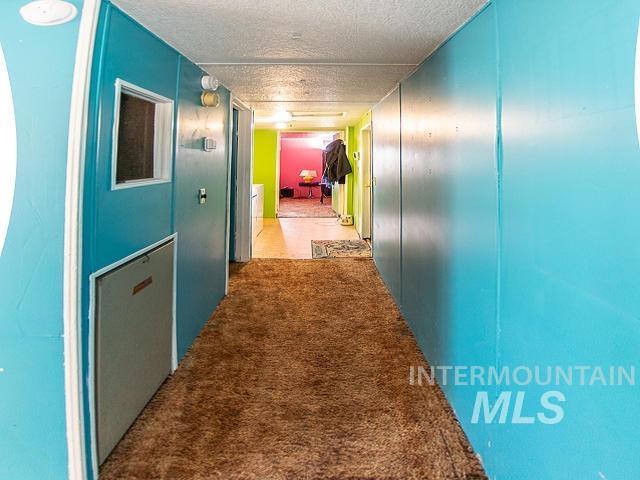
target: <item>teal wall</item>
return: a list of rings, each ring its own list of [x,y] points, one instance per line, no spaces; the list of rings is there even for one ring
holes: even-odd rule
[[[0,257],[0,332],[0,396],[0,478],[25,480],[64,479],[67,475],[63,351],[63,254],[65,191],[69,115],[79,16],[70,23],[46,28],[33,26],[23,21],[18,12],[26,1],[4,0],[0,4],[0,42],[8,67],[15,111],[17,134],[17,172],[13,206],[5,245]],[[82,1],[72,1],[77,7],[82,8]]]
[[[374,171],[401,171],[401,176],[374,189],[374,211],[387,213],[398,208],[392,189],[401,188],[400,235],[374,235],[374,252],[384,249],[390,256],[376,260],[429,362],[434,365],[478,365],[486,367],[612,365],[637,366],[640,343],[640,300],[636,281],[640,255],[640,220],[635,212],[640,202],[640,157],[634,108],[634,73],[640,4],[634,0],[564,2],[495,0],[439,49],[401,86],[400,113],[388,98],[373,110]],[[470,420],[476,391],[486,389],[494,400],[501,390],[525,390],[524,416],[539,412],[539,396],[547,387],[485,388],[447,385],[443,389],[492,479],[627,479],[640,477],[640,438],[635,430],[640,420],[639,387],[551,387],[565,394],[564,419],[557,425],[472,424]],[[381,138],[383,127],[401,120],[401,153],[393,153],[395,138]],[[401,262],[401,276],[390,266]]]
[[[375,234],[373,240],[374,245],[373,254],[376,265],[398,305],[401,304],[401,171],[400,153],[401,145],[400,98],[400,88],[398,87],[372,110],[372,150],[375,154],[372,163],[372,175],[376,180],[373,186],[374,201],[372,207],[372,230]]]
[[[419,70],[402,84],[401,108],[402,204],[402,308],[428,360],[435,365],[493,365],[496,353],[495,323],[496,309],[496,246],[497,198],[495,149],[496,101],[496,60],[494,11],[490,8],[469,24],[431,57]],[[469,424],[478,388],[469,387],[445,390],[477,451],[485,458],[489,457],[487,445],[490,436],[485,426],[475,428]]]
[[[83,266],[83,310],[86,314],[82,332],[89,333],[89,274],[177,232],[177,285],[176,314],[178,358],[182,358],[225,293],[226,273],[226,212],[230,93],[222,86],[218,91],[222,100],[217,108],[204,108],[200,104],[202,70],[110,3],[105,1],[102,7],[93,69],[88,148],[85,176]],[[114,112],[115,83],[117,77],[175,101],[173,181],[112,191],[111,176],[112,130]],[[89,336],[84,337],[84,374],[89,388]],[[205,135],[213,137],[218,145],[211,153],[202,151],[202,139]],[[207,188],[208,202],[200,206],[197,194],[199,188]],[[89,439],[90,416],[86,415],[86,432]],[[90,411],[89,399],[85,398],[85,411]]]
[[[226,250],[228,142],[230,122],[229,117],[230,93],[222,87],[217,91],[222,96],[219,108],[203,108],[200,102],[202,70],[182,56],[180,64],[180,78],[178,94],[178,123],[175,171],[174,229],[178,232],[177,315],[178,354],[181,359],[211,315],[213,310],[225,293],[226,281]],[[216,139],[217,148],[211,152],[203,152],[201,138],[207,136]],[[196,193],[201,186],[207,189],[207,204],[198,205]]]

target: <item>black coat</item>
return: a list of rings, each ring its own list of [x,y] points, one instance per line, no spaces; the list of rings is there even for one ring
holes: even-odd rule
[[[325,149],[323,153],[325,169],[324,174],[331,183],[337,182],[344,185],[346,175],[352,173],[352,168],[350,163],[346,154],[346,149],[344,143],[340,138],[330,143]]]

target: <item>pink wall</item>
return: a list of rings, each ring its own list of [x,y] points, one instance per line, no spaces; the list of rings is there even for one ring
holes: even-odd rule
[[[320,181],[322,173],[322,152],[324,145],[330,141],[331,137],[324,134],[300,133],[283,133],[281,136],[280,155],[280,188],[287,186],[294,188],[296,197],[305,197],[308,193],[308,189],[303,187],[299,187],[298,183],[302,180],[299,176],[300,171],[305,169],[312,170],[316,170],[319,174],[313,181]],[[314,196],[319,196],[319,188],[314,189]]]

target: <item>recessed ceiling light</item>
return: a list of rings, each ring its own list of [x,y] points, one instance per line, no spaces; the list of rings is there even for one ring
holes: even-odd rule
[[[280,112],[276,112],[273,116],[273,121],[278,122],[287,122],[291,120],[292,116],[290,112],[286,111],[278,111]]]
[[[302,33],[298,32],[293,32],[291,35],[291,39],[294,40],[300,40],[302,37]]]

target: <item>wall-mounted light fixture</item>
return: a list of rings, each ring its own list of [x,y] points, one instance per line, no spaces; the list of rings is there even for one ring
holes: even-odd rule
[[[25,21],[36,26],[53,26],[66,23],[74,19],[77,14],[77,8],[70,2],[59,0],[36,0],[25,5],[19,10],[20,14]]]
[[[207,107],[218,107],[220,102],[220,97],[218,93],[211,91],[203,91],[201,95],[201,102],[202,106]]]
[[[219,85],[219,80],[214,76],[208,75],[206,75],[201,78],[201,85],[204,91],[215,91],[218,89]]]
[[[201,85],[204,90],[201,95],[201,102],[202,106],[209,107],[217,107],[220,102],[220,98],[219,94],[215,92],[219,86],[219,80],[214,76],[206,75],[201,77]]]

